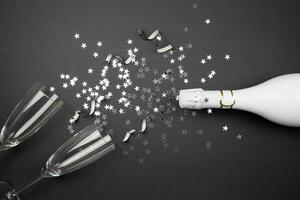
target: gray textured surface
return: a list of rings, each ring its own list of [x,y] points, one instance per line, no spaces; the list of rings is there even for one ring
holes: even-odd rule
[[[185,65],[192,81],[189,87],[202,87],[198,76],[208,72],[213,68],[201,66],[200,59],[209,52],[216,57],[214,68],[217,72],[216,78],[205,85],[204,89],[239,88],[251,86],[281,74],[299,72],[299,3],[295,1],[207,1],[49,1],[5,1],[0,2],[0,73],[1,109],[0,124],[4,124],[6,118],[24,92],[31,84],[37,80],[46,84],[58,83],[58,73],[73,73],[81,77],[86,76],[87,65],[93,65],[100,62],[90,58],[92,52],[88,50],[84,52],[71,36],[78,31],[88,44],[95,44],[97,40],[102,40],[105,46],[100,58],[110,52],[123,53],[127,47],[125,41],[130,37],[138,41],[133,35],[138,28],[144,28],[149,31],[159,27],[174,45],[189,41],[193,43],[193,48],[189,53],[189,58]],[[124,134],[124,123],[115,119],[108,125],[115,130],[116,143],[119,148],[116,152],[85,168],[72,174],[56,179],[47,180],[23,193],[23,199],[74,199],[209,199],[213,200],[222,199],[251,199],[295,200],[300,198],[300,174],[299,147],[300,139],[299,130],[275,125],[255,115],[237,111],[229,112],[217,111],[208,116],[205,111],[199,113],[195,120],[190,114],[183,124],[178,124],[176,129],[168,129],[158,124],[148,135],[152,153],[149,157],[138,151],[144,151],[136,145],[136,152],[123,157],[122,152],[124,146],[119,142]],[[73,94],[66,92],[63,96],[66,106],[32,138],[11,151],[0,153],[0,178],[16,185],[24,183],[37,175],[50,154],[68,138],[69,134],[66,130],[66,123],[74,109]],[[162,59],[155,54],[151,45],[144,42],[138,42],[152,66],[163,64]],[[162,147],[160,137],[162,132],[167,132],[171,144],[175,144],[180,148],[177,153]],[[204,136],[193,135],[183,136],[178,132],[185,127],[204,130]],[[227,136],[222,133],[221,127],[227,123],[232,130]],[[233,56],[229,63],[224,62],[223,55],[227,51]],[[213,147],[210,151],[203,147],[208,139],[213,142]],[[238,132],[244,135],[243,141],[236,141],[234,137]],[[207,17],[212,19],[212,24],[207,27],[203,22]],[[189,33],[182,33],[185,26],[190,28]],[[142,165],[137,161],[141,156],[145,159]],[[193,2],[198,4],[198,10],[192,8]]]

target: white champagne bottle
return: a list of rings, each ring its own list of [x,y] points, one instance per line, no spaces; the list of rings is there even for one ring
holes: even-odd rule
[[[200,88],[198,89],[186,89],[179,92],[177,99],[181,108],[190,109],[216,108],[225,109],[238,109],[255,113],[269,120],[279,124],[296,127],[300,127],[300,73],[296,73],[279,76],[277,77],[255,86],[243,89],[235,90],[204,90]]]

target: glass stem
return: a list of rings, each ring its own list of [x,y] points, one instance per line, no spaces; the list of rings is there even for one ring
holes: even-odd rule
[[[40,175],[33,180],[25,185],[21,186],[22,187],[17,187],[14,191],[10,191],[12,192],[16,195],[17,195],[25,190],[34,184],[38,182],[45,177],[42,176],[44,175]]]

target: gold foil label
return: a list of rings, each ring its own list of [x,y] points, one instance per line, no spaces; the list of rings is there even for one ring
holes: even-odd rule
[[[224,90],[226,91],[220,90],[221,95],[220,106],[221,109],[232,109],[235,103],[234,94],[233,96],[233,91],[231,90]]]

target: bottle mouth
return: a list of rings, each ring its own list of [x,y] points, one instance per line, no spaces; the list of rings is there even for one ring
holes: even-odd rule
[[[200,88],[195,88],[197,89],[187,89],[181,90],[180,89],[179,94],[176,98],[176,99],[178,102],[180,108],[187,109],[201,109],[203,105],[202,98],[203,100],[203,94],[204,90]]]

